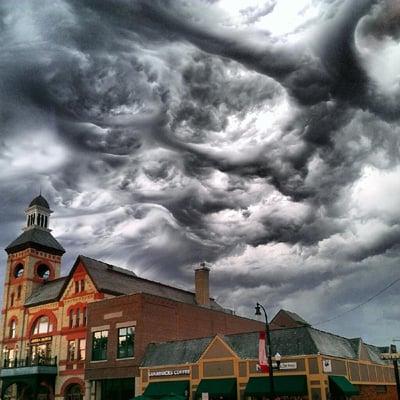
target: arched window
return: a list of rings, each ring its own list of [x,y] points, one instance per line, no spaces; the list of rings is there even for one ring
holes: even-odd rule
[[[72,328],[73,326],[73,321],[74,313],[73,309],[70,309],[69,312],[69,328]]]
[[[9,338],[15,338],[16,334],[16,321],[17,320],[13,319],[10,321],[9,328]]]
[[[44,279],[48,279],[50,276],[50,272],[51,274],[50,268],[45,264],[40,264],[37,268],[37,274],[40,278]]]
[[[65,393],[64,400],[82,400],[83,398],[83,394],[80,385],[76,384],[71,384],[67,389]]]
[[[14,269],[14,277],[17,278],[21,277],[23,275],[24,271],[24,267],[22,263],[20,263],[16,265]]]
[[[33,335],[40,334],[49,333],[53,331],[53,326],[51,322],[50,321],[48,316],[41,316],[36,322],[32,331]]]
[[[76,309],[76,318],[75,325],[77,328],[80,324],[80,309],[78,309],[80,308]]]
[[[12,307],[14,304],[15,294],[13,293],[11,293],[10,298],[10,306]]]

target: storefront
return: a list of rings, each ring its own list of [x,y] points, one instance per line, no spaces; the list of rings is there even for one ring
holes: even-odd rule
[[[265,400],[272,397],[269,374],[258,372],[258,332],[229,335],[181,341],[167,342],[149,345],[147,349],[140,368],[140,392],[145,399],[218,400]],[[275,364],[273,383],[275,396],[287,400],[335,400],[365,398],[365,393],[373,391],[379,394],[379,398],[387,400],[395,398],[395,385],[393,369],[373,353],[377,348],[362,344],[365,348],[363,354],[370,354],[370,358],[360,359],[350,341],[346,344],[346,339],[307,327],[286,329],[272,331],[273,350],[282,354],[279,370]]]

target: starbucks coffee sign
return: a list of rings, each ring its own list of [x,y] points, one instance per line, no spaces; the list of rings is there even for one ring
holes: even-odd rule
[[[190,369],[178,369],[174,370],[159,370],[149,371],[149,377],[156,377],[175,376],[190,375]]]

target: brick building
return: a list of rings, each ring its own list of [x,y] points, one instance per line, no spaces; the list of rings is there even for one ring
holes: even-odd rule
[[[220,333],[234,333],[251,331],[263,329],[263,324],[257,321],[233,315],[216,307],[210,308],[207,299],[203,298],[206,304],[199,306],[192,293],[176,289],[171,293],[172,288],[157,283],[151,292],[144,287],[141,288],[142,292],[93,303],[88,306],[88,356],[86,360],[85,379],[90,382],[91,392],[90,400],[96,400],[109,398],[118,399],[126,399],[134,396],[135,378],[139,376],[139,365],[148,343],[170,340],[193,338]],[[98,355],[96,341],[106,342],[103,354]],[[204,288],[204,284],[208,287],[208,281],[201,279],[202,285],[200,292],[208,292],[208,288]],[[209,273],[201,268],[196,271],[196,277]],[[127,329],[130,335],[130,344],[127,345]]]
[[[61,260],[65,250],[53,236],[49,228],[51,210],[48,203],[42,196],[38,196],[30,204],[26,212],[26,225],[22,234],[5,249],[8,254],[4,286],[1,331],[1,396],[7,399],[36,399],[45,400],[58,399],[79,400],[102,396],[101,392],[112,390],[113,384],[126,384],[126,392],[134,393],[134,377],[138,375],[138,362],[148,341],[176,339],[223,333],[241,332],[263,326],[256,321],[235,316],[209,297],[208,280],[209,270],[203,265],[195,273],[195,293],[141,278],[131,271],[83,256],[79,256],[67,276],[60,277]],[[97,308],[93,306],[93,316],[88,312],[95,301],[103,304]],[[128,381],[111,379],[117,377]],[[85,381],[85,359],[87,369]],[[110,365],[116,368],[102,368]],[[88,329],[88,319],[91,325]]]

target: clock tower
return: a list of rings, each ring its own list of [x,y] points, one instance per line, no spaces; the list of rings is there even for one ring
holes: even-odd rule
[[[61,257],[66,252],[53,236],[49,227],[51,211],[48,203],[44,197],[40,195],[32,200],[25,212],[26,216],[26,225],[23,229],[23,233],[7,246],[6,251],[8,255],[3,294],[3,313],[2,330],[8,340],[15,339],[16,343],[24,336],[24,305],[27,299],[40,289],[45,282],[60,278]]]

